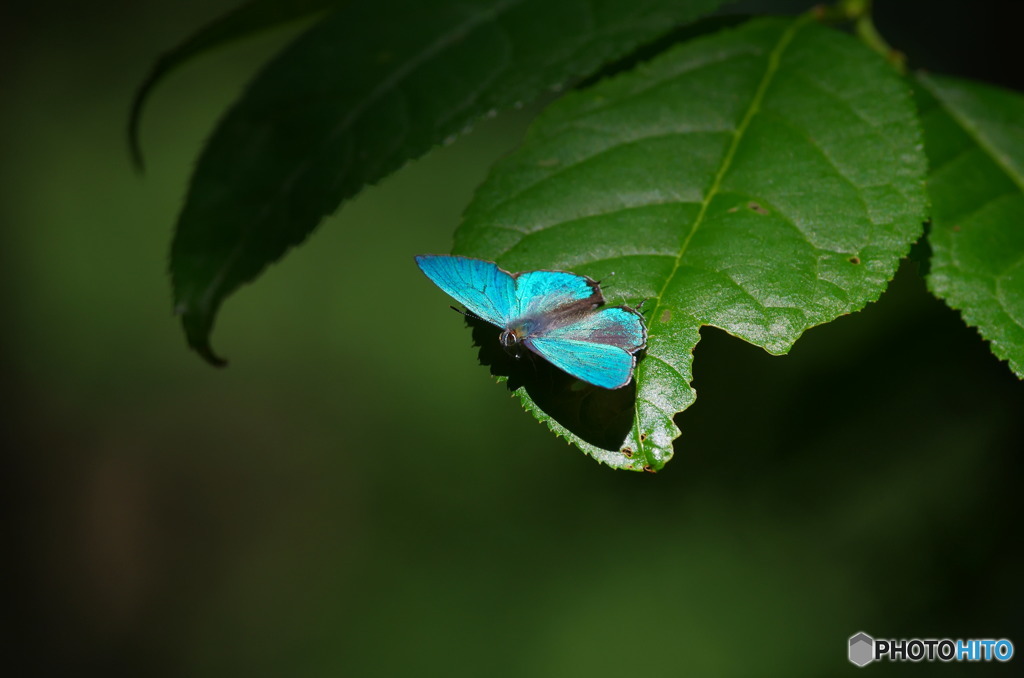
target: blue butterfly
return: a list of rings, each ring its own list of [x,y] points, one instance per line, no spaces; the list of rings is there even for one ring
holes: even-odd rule
[[[631,382],[637,354],[646,347],[646,330],[643,315],[627,306],[603,307],[605,302],[598,283],[586,276],[560,271],[534,271],[511,274],[492,262],[459,256],[422,255],[415,258],[418,266],[437,286],[466,307],[469,313],[501,328],[500,342],[509,352],[516,352],[521,344],[573,377],[607,389],[621,388]]]

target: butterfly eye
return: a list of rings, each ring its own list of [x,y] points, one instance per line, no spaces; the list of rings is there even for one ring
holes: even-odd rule
[[[515,329],[505,329],[500,336],[500,342],[507,353],[518,360],[522,355],[522,346],[520,333]]]

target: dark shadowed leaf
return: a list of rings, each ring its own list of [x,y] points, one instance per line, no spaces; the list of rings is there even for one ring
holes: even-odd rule
[[[172,246],[171,267],[176,301],[190,344],[211,362],[219,362],[209,346],[209,335],[216,311],[225,297],[301,241],[345,199],[446,139],[451,139],[480,117],[581,77],[716,6],[720,0],[476,0],[380,0],[351,3],[326,16],[265,68],[217,128],[199,160]]]
[[[985,85],[938,76],[922,75],[917,79],[922,88],[921,112],[930,167],[928,184],[932,207],[932,223],[929,240],[933,252],[928,282],[931,290],[955,309],[990,342],[993,354],[1006,361],[1018,377],[1024,377],[1024,95]]]
[[[208,51],[271,28],[324,11],[340,5],[349,0],[251,0],[236,9],[214,21],[180,45],[162,55],[154,65],[146,79],[139,88],[133,101],[128,128],[129,146],[135,166],[141,170],[144,164],[139,131],[143,108],[149,96],[158,84],[179,67]]]
[[[600,461],[619,468],[659,470],[671,456],[679,431],[672,419],[692,403],[691,361],[701,325],[713,325],[776,354],[784,354],[806,329],[857,310],[880,295],[920,231],[925,214],[925,160],[915,111],[907,85],[880,57],[847,36],[803,20],[761,20],[677,47],[639,69],[562,98],[538,119],[521,148],[499,164],[477,194],[456,235],[455,253],[495,260],[510,271],[552,268],[575,271],[599,279],[610,303],[643,303],[649,329],[648,351],[637,367],[635,389],[610,392],[544,374],[542,369],[489,362],[538,419]],[[768,399],[773,385],[759,384]]]

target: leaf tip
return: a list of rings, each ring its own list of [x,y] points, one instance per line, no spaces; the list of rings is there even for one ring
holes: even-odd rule
[[[215,354],[210,346],[209,342],[204,342],[200,344],[190,344],[193,349],[209,364],[214,367],[221,368],[225,367],[229,364],[227,360]]]
[[[182,316],[182,324],[189,347],[195,351],[209,364],[215,367],[222,368],[228,364],[227,360],[217,355],[213,350],[209,340],[210,333],[212,329],[212,319],[207,315],[188,310],[186,303],[182,303],[175,306],[174,313]]]
[[[140,129],[142,110],[155,77],[151,74],[140,87],[134,96],[131,106],[127,128],[127,141],[131,164],[138,174],[144,174],[145,166],[140,136]]]

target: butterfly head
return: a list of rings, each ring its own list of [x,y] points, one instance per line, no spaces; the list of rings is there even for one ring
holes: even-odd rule
[[[517,326],[504,329],[500,336],[500,343],[507,353],[518,359],[522,354],[522,341],[526,335],[527,331],[525,326]]]

